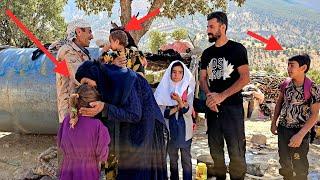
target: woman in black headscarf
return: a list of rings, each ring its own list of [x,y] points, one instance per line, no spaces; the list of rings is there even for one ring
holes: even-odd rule
[[[106,64],[102,64],[97,61],[87,61],[80,66],[76,74],[76,78],[80,83],[85,78],[95,81],[98,91],[102,96],[102,102],[98,101],[90,104],[93,108],[84,108],[79,110],[81,114],[87,116],[95,116],[100,113],[102,122],[108,126],[109,122],[119,123],[119,136],[116,140],[119,144],[119,157],[118,174],[117,179],[124,180],[130,179],[137,180],[150,180],[148,179],[160,180],[167,179],[166,158],[166,146],[165,135],[168,132],[161,111],[158,106],[155,99],[151,88],[146,80],[140,75],[127,68],[122,68],[114,65]]]

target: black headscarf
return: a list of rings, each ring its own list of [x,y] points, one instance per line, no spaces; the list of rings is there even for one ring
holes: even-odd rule
[[[133,88],[133,84],[135,83],[137,76],[133,71],[127,68],[121,68],[117,66],[113,65],[106,64],[102,64],[98,61],[85,61],[78,69],[76,75],[76,79],[80,82],[82,78],[86,77],[95,81],[96,81],[98,91],[101,95],[102,101],[115,105],[120,105],[124,103],[127,99],[131,89]]]

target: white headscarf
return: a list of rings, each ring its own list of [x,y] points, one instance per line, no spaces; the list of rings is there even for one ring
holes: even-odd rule
[[[72,21],[68,24],[67,29],[67,40],[68,40],[72,41],[76,36],[75,30],[77,29],[75,28],[86,28],[91,27],[89,23],[86,20],[82,19],[79,19]]]
[[[165,72],[163,77],[158,86],[154,94],[156,100],[159,106],[161,105],[166,106],[172,106],[177,105],[176,101],[171,99],[170,95],[174,92],[178,94],[181,98],[184,92],[188,87],[188,102],[189,100],[189,95],[194,94],[195,85],[195,81],[193,76],[189,69],[187,67],[183,62],[176,60],[171,63]],[[180,82],[176,83],[172,81],[171,77],[171,73],[172,65],[177,62],[179,62],[183,65],[184,73],[183,78]],[[193,96],[191,101],[193,102]],[[192,107],[192,104],[188,104],[191,105]]]
[[[187,101],[189,105],[189,109],[187,113],[183,114],[183,115],[185,122],[186,133],[185,138],[186,141],[193,137],[193,132],[193,122],[192,118],[193,104],[195,85],[195,80],[191,72],[190,71],[183,62],[176,60],[178,61],[173,61],[169,66],[165,72],[163,77],[158,86],[154,94],[156,100],[162,112],[163,114],[166,106],[172,106],[177,105],[176,101],[171,99],[170,95],[174,92],[178,94],[181,98],[183,94],[187,89],[188,87]],[[180,82],[176,83],[172,81],[171,77],[171,73],[172,65],[177,62],[179,62],[183,65],[184,73],[183,78]],[[167,118],[166,121],[167,127],[169,127],[169,123]],[[176,113],[176,116],[178,116],[178,113]]]

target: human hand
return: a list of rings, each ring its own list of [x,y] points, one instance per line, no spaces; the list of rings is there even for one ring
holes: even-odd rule
[[[147,60],[144,56],[143,58],[142,56],[141,61],[142,66],[146,68],[148,64]]]
[[[298,133],[296,134],[293,136],[292,136],[288,145],[290,147],[291,147],[295,148],[300,147],[301,144],[304,137],[303,135],[302,137],[302,135]]]
[[[206,103],[207,107],[209,107],[209,109],[215,112],[219,112],[218,107],[219,106],[215,103],[214,102],[211,96],[207,96]]]
[[[105,105],[105,103],[100,101],[94,101],[96,102],[91,102],[90,105],[92,108],[83,108],[85,107],[80,108],[79,113],[84,116],[93,117],[95,116],[102,111]]]
[[[193,132],[195,132],[197,128],[197,124],[195,123],[193,123]]]
[[[171,99],[172,99],[177,101],[178,103],[182,101],[178,94],[174,92],[170,95]]]
[[[277,135],[278,134],[277,129],[276,123],[274,122],[272,122],[270,130],[271,130],[272,134]]]
[[[208,98],[212,99],[212,103],[216,104],[220,104],[227,98],[226,95],[225,97],[223,93],[219,93],[211,92],[213,93],[209,93],[207,94],[207,98]]]
[[[118,56],[112,61],[112,65],[113,64],[120,67],[126,67],[127,63],[127,60],[125,56]]]
[[[88,78],[82,78],[80,82],[82,84],[87,84],[91,87],[96,87],[97,85],[95,81]]]
[[[107,52],[111,49],[111,45],[109,44],[105,44],[103,48],[102,47],[102,52]]]

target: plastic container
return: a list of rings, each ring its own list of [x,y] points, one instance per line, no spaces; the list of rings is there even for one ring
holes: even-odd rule
[[[39,56],[36,60],[32,61],[31,58],[33,52],[36,48],[7,48],[9,49],[0,50],[0,127],[0,131],[43,134],[56,134],[59,125],[58,121],[56,89],[56,75],[54,71],[54,64],[44,55]],[[90,53],[92,58],[97,58],[99,54],[99,48],[89,48]]]
[[[196,167],[196,180],[206,180],[207,178],[207,167],[205,163],[198,163]]]

